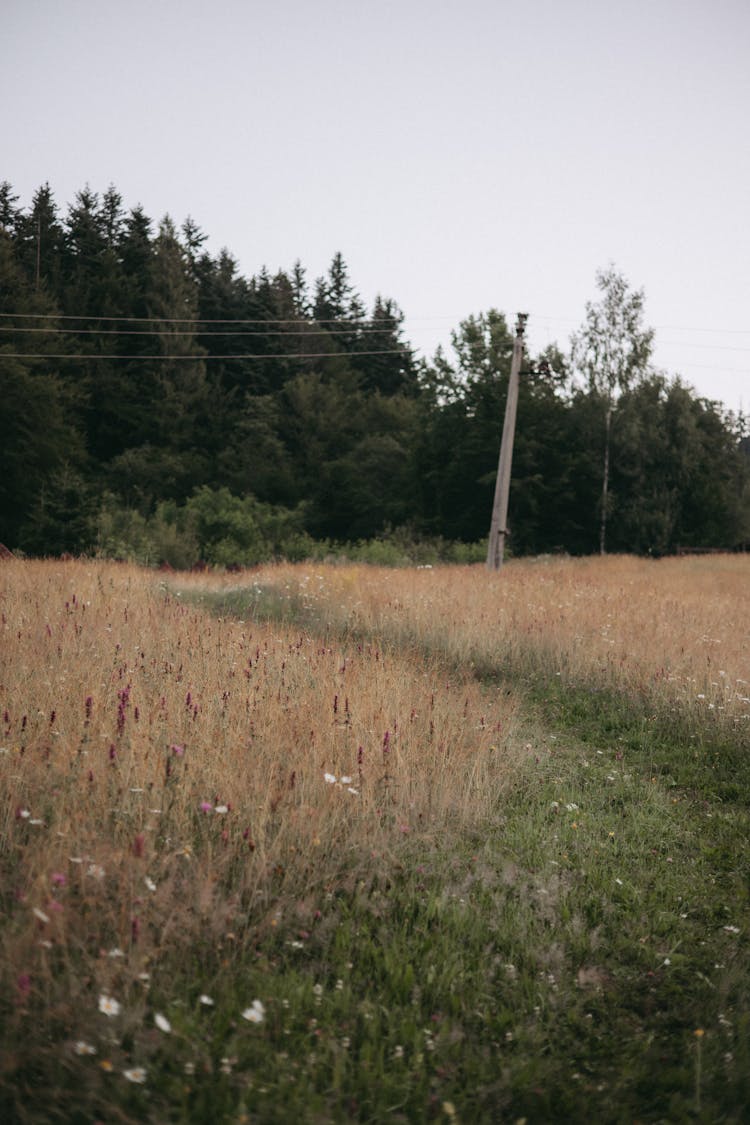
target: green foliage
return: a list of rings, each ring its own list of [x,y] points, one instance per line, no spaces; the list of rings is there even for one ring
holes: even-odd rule
[[[474,544],[488,532],[513,339],[504,314],[493,308],[460,322],[450,348],[418,363],[402,332],[404,315],[393,299],[378,294],[368,314],[340,251],[309,292],[303,265],[244,278],[228,249],[213,257],[204,247],[207,237],[190,218],[179,229],[168,216],[155,225],[139,206],[127,211],[114,185],[100,195],[86,187],[61,217],[48,184],[39,189],[25,212],[7,182],[0,185],[0,313],[4,314],[0,359],[4,409],[0,472],[0,542],[46,553],[63,540],[48,519],[54,478],[69,470],[81,476],[81,498],[138,512],[148,523],[163,502],[183,508],[202,487],[300,513],[298,531],[283,534],[288,551],[312,553],[307,535],[320,543],[374,540],[400,525],[421,536]],[[588,305],[586,323],[574,340],[572,360],[583,383],[572,384],[564,357],[556,345],[525,361],[521,379],[509,512],[512,553],[591,552],[607,538],[611,548],[664,553],[680,545],[729,547],[747,541],[750,524],[750,462],[739,451],[744,425],[678,384],[645,379],[653,333],[643,327],[644,298],[612,267],[596,275],[602,300]],[[238,528],[256,515],[236,517],[214,554],[224,560],[277,553],[278,539]],[[197,533],[168,519],[161,528],[183,539],[163,546],[169,557],[188,558]],[[67,540],[84,550],[86,515]]]
[[[633,291],[624,276],[612,265],[596,274],[596,284],[602,295],[598,304],[587,302],[585,324],[572,341],[572,361],[575,368],[583,375],[589,390],[602,395],[611,407],[619,394],[626,391],[648,372],[653,343],[654,331],[643,326],[645,297],[643,290]]]
[[[248,566],[276,557],[302,558],[311,544],[302,527],[302,513],[261,503],[252,496],[236,497],[224,488],[215,491],[203,486],[189,499],[183,508],[183,518],[195,531],[202,557],[211,564],[221,566],[237,565]]]
[[[20,530],[18,538],[22,548],[27,554],[42,555],[80,554],[86,552],[91,542],[95,515],[94,500],[90,488],[82,475],[65,462],[48,476],[35,499]]]
[[[294,561],[312,556],[314,545],[302,528],[302,510],[294,511],[261,503],[250,494],[240,498],[225,488],[215,490],[203,485],[183,505],[169,500],[158,504],[153,515],[147,518],[134,509],[121,506],[114,495],[108,493],[99,512],[97,531],[97,551],[101,556],[127,559],[149,565],[164,563],[176,569],[189,569],[200,562],[218,567],[249,566],[278,557]]]

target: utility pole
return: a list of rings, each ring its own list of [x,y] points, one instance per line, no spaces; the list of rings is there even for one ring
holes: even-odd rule
[[[36,259],[36,281],[35,288],[38,293],[40,286],[40,276],[41,254],[41,214],[39,214],[37,220],[37,236]]]
[[[507,517],[512,457],[518,397],[519,376],[522,362],[524,333],[528,314],[520,312],[517,316],[516,328],[506,406],[496,482],[488,547],[487,562],[488,569],[499,570],[503,563],[504,548],[507,531]]]

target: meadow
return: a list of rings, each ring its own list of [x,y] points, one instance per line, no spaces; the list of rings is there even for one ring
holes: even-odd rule
[[[750,562],[740,555],[682,559],[545,559],[511,562],[497,575],[475,565],[398,569],[328,564],[267,566],[238,574],[164,574],[114,562],[4,560],[0,565],[0,897],[0,1117],[19,1122],[213,1122],[464,1121],[740,1122],[750,1118],[750,833]]]

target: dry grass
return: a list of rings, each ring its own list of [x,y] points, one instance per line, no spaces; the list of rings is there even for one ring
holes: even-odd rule
[[[383,1120],[399,1105],[415,1121],[458,1099],[461,1120],[621,1118],[618,1099],[640,1120],[687,1120],[700,1099],[683,1043],[707,1027],[702,1059],[706,1119],[739,1120],[750,1098],[744,1087],[746,1009],[746,820],[744,788],[734,803],[718,793],[712,755],[693,753],[689,791],[650,769],[651,757],[596,725],[602,695],[588,693],[589,750],[558,727],[525,743],[527,723],[515,692],[491,686],[508,671],[514,680],[605,686],[686,718],[692,730],[711,717],[747,732],[749,565],[744,556],[703,560],[552,560],[509,564],[499,576],[477,567],[393,571],[364,567],[274,567],[239,575],[159,575],[119,564],[6,561],[0,565],[0,1012],[0,1109],[20,1121]],[[686,760],[683,730],[660,742],[660,762]],[[217,619],[205,610],[216,594],[249,613]],[[243,1008],[254,995],[268,1007],[260,1032]],[[100,1010],[102,996],[122,1006],[115,1016]]]
[[[711,711],[735,723],[750,719],[750,558],[744,554],[701,558],[673,558],[656,561],[614,556],[601,559],[551,559],[511,562],[498,574],[488,574],[483,567],[458,567],[415,570],[376,570],[366,567],[293,567],[260,569],[251,575],[256,583],[283,591],[334,624],[404,642],[447,656],[455,665],[502,673],[505,667],[539,669],[578,682],[587,682],[631,693],[647,694],[656,705]],[[236,586],[236,576],[215,577],[212,586]],[[205,586],[205,576],[190,579],[193,585]]]
[[[10,924],[3,928],[2,969],[7,994],[15,992],[20,1012],[57,1006],[74,1035],[82,1033],[75,1011],[83,997],[105,992],[140,989],[178,937],[182,945],[191,933],[213,943],[254,941],[294,896],[334,880],[343,870],[353,877],[363,856],[394,857],[405,838],[426,837],[485,817],[505,785],[520,751],[513,732],[515,702],[505,695],[490,703],[472,682],[448,684],[436,665],[364,646],[323,645],[318,639],[274,626],[215,619],[169,594],[152,573],[114,564],[9,562],[2,564],[2,743],[0,752],[2,868]]]

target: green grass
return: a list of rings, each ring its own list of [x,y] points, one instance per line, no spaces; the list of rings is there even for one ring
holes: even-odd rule
[[[148,1086],[123,1090],[114,1075],[100,1073],[86,1085],[88,1106],[80,1106],[80,1066],[96,1071],[96,1059],[59,1064],[57,1105],[28,1120],[105,1120],[113,1093],[126,1120],[193,1121],[383,1121],[449,1120],[477,1121],[744,1121],[750,1113],[747,941],[748,923],[748,822],[744,811],[683,793],[642,771],[629,751],[584,749],[560,727],[556,736],[536,739],[518,785],[496,817],[470,840],[450,834],[427,850],[405,849],[396,868],[383,858],[298,902],[280,895],[277,925],[254,949],[204,946],[166,978],[152,980],[149,1004],[172,1022],[171,1037],[155,1031]],[[263,1024],[249,1024],[239,1013],[257,996],[267,1008]],[[212,1008],[199,1004],[201,990],[216,1000]]]

